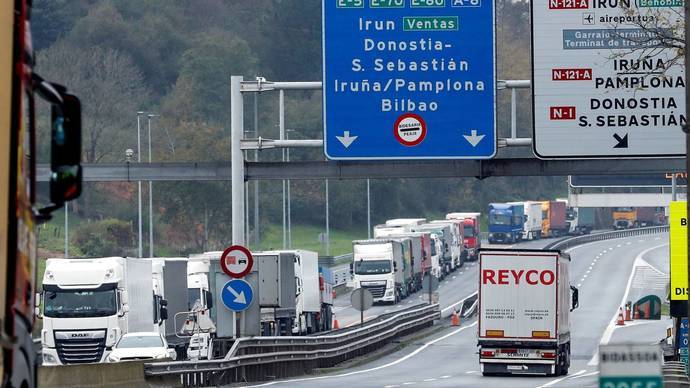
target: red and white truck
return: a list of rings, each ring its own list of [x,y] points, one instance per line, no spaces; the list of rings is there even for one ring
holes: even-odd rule
[[[463,226],[463,242],[467,250],[469,260],[478,260],[478,252],[481,247],[480,226],[481,213],[475,213],[450,213],[446,215],[446,220],[462,220]]]
[[[478,338],[480,367],[483,375],[512,374],[551,375],[566,375],[570,364],[570,312],[578,306],[578,290],[570,285],[569,277],[570,255],[557,251],[531,250],[508,250],[493,249],[480,251],[479,305]]]

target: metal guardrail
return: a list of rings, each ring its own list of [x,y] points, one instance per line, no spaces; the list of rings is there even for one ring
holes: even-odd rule
[[[640,228],[597,233],[586,235],[567,238],[548,244],[544,249],[547,250],[566,250],[575,246],[598,241],[642,235],[663,233],[669,231],[669,226],[660,226]]]
[[[667,361],[663,366],[662,372],[663,372],[664,387],[668,388],[685,387],[690,387],[690,379],[689,379],[686,371],[686,367],[684,363],[679,361]]]
[[[441,317],[444,318],[451,316],[454,311],[458,311],[461,317],[468,317],[472,315],[475,311],[478,304],[478,291],[475,292],[463,299],[441,310]]]
[[[146,377],[154,379],[171,379],[185,386],[210,386],[249,381],[258,381],[304,374],[316,368],[331,367],[339,363],[372,351],[381,347],[394,338],[433,324],[440,316],[440,309],[438,303],[433,305],[418,305],[392,314],[387,318],[369,323],[357,328],[341,331],[334,331],[324,335],[304,337],[255,337],[241,338],[236,341],[224,359],[212,360],[149,363],[144,366]]]

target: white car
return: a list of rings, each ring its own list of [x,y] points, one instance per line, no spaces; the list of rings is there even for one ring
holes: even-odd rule
[[[115,362],[136,360],[159,359],[164,359],[169,358],[175,360],[176,354],[175,349],[169,349],[166,341],[159,333],[153,332],[136,332],[123,335],[117,343],[107,358],[107,362]]]

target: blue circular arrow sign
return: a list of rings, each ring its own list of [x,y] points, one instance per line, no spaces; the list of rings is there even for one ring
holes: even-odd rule
[[[253,291],[249,283],[240,279],[235,279],[227,282],[223,287],[221,297],[224,305],[229,309],[236,312],[244,311],[250,306],[253,300]]]

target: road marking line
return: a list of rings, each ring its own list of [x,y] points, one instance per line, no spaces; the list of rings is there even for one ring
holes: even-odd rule
[[[401,385],[413,385],[418,383],[415,382],[406,382]]]
[[[587,274],[583,275],[583,277],[585,280],[588,276],[589,271]]]
[[[580,287],[581,285],[581,283],[579,283],[578,282],[577,287]]]
[[[468,371],[464,373],[468,374],[476,374],[480,372],[478,371]]]
[[[619,244],[615,247],[620,248],[621,246],[621,244]]]
[[[628,297],[634,276],[636,267],[638,267],[643,260],[642,257],[648,253],[661,247],[669,245],[669,243],[657,245],[646,249],[639,253],[634,260],[633,265],[630,271],[630,274],[623,297],[620,303],[620,306],[625,305]],[[619,311],[617,309],[602,336],[599,343],[602,344],[606,344],[610,341],[614,331],[616,328],[616,322],[618,318]],[[596,351],[590,360],[587,365],[590,366],[598,365],[598,351]],[[647,263],[652,269],[653,267]]]
[[[590,271],[593,269],[593,265],[589,265],[591,266],[587,269]]]
[[[553,380],[552,381],[545,384],[537,387],[538,388],[544,388],[549,387],[562,381],[566,379],[575,377],[586,372],[586,370],[581,370],[577,372],[577,373],[557,379]]]
[[[458,277],[454,275],[452,278],[452,279],[456,279]],[[461,272],[460,272],[461,274],[463,273]]]
[[[453,376],[447,375],[443,375],[445,376],[441,376],[440,379],[447,379]]]
[[[320,380],[332,378],[339,378],[362,374],[387,368],[403,362],[415,356],[432,345],[440,341],[442,341],[452,336],[477,325],[477,320],[470,325],[461,327],[436,339],[427,342],[412,352],[404,356],[389,363],[368,369],[356,371],[335,375],[313,377],[271,382],[253,386],[256,387],[270,386],[280,384],[307,381]],[[449,378],[452,376],[449,375],[440,377],[442,379]]]
[[[399,385],[386,385],[388,386],[384,386],[384,388],[396,388],[401,386]]]
[[[432,382],[438,380],[435,378],[431,378],[423,380],[425,382]]]
[[[599,374],[599,371],[595,371],[593,372],[592,372],[584,374],[577,376],[572,377],[572,379],[577,379],[585,377],[587,377]]]

